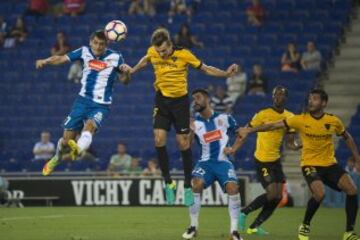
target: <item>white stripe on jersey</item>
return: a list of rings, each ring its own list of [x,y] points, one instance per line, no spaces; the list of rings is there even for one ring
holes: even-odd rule
[[[226,114],[220,114],[215,112],[208,120],[204,119],[200,116],[196,117],[194,124],[194,132],[201,146],[201,150],[202,152],[201,156],[200,161],[206,161],[210,160],[221,161],[229,161],[228,156],[224,152],[224,148],[227,147],[229,141],[228,130],[236,129],[236,123],[234,119],[230,115]]]
[[[72,61],[79,60],[83,60],[83,73],[81,81],[82,86],[79,95],[90,99],[97,103],[104,104],[110,104],[112,100],[112,94],[113,84],[117,76],[118,75],[114,72],[123,62],[122,55],[116,52],[107,49],[104,54],[104,55],[97,59],[92,53],[89,47],[84,46],[68,54],[68,58]]]

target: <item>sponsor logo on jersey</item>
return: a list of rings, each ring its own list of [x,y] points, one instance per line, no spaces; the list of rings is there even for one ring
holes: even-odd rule
[[[90,59],[89,64],[90,69],[98,71],[105,70],[103,69],[107,68],[108,64],[102,61],[98,60],[93,59],[95,60],[91,60]]]
[[[221,139],[222,137],[221,131],[218,129],[219,130],[215,130],[210,132],[205,133],[203,136],[206,143],[210,143]]]

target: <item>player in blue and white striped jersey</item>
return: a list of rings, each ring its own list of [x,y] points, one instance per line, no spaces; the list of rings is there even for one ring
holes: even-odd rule
[[[196,235],[198,228],[198,220],[201,203],[201,192],[216,181],[220,184],[223,189],[229,196],[229,212],[231,224],[230,230],[231,240],[242,240],[238,232],[238,221],[240,209],[240,195],[238,189],[238,180],[233,165],[230,161],[228,155],[234,154],[240,146],[242,142],[241,138],[236,138],[234,145],[230,148],[229,140],[231,133],[235,133],[237,126],[235,119],[231,115],[227,114],[214,112],[210,105],[209,93],[203,89],[197,89],[192,92],[192,96],[194,101],[194,110],[198,113],[191,125],[191,133],[201,146],[201,156],[193,171],[192,178],[192,189],[194,197],[194,204],[189,207],[190,218],[191,222],[190,226],[182,236],[185,239],[192,239]]]
[[[92,137],[103,121],[109,113],[109,107],[112,101],[113,85],[122,69],[122,64],[124,64],[124,59],[120,53],[107,48],[107,39],[103,30],[99,30],[90,35],[90,46],[84,46],[65,55],[59,56],[54,56],[44,59],[40,59],[36,61],[36,68],[39,69],[47,65],[58,65],[79,60],[83,62],[83,73],[81,81],[82,87],[70,113],[65,120],[63,125],[64,129],[63,137],[59,139],[55,156],[49,161],[45,165],[43,169],[43,175],[50,175],[56,166],[62,158],[66,146],[69,146],[71,150],[70,154],[72,159],[75,160],[79,154],[88,149],[92,141]],[[120,79],[123,83],[127,83],[130,79],[130,75],[124,72]],[[75,143],[75,139],[80,133],[80,136]]]

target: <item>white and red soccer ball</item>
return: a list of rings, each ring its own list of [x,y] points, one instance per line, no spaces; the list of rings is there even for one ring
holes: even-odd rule
[[[118,20],[111,20],[105,27],[105,33],[108,40],[113,41],[117,41],[117,42],[121,41],[125,39],[127,34],[127,28],[125,24],[122,21]]]

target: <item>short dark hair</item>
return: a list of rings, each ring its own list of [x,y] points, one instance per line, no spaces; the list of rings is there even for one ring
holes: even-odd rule
[[[315,89],[311,90],[310,94],[316,94],[320,95],[321,100],[327,102],[328,102],[328,94],[322,89]]]
[[[288,91],[286,87],[285,89],[285,87],[281,85],[277,85],[276,88],[275,86],[272,92],[274,95],[275,91],[279,90],[283,90],[286,96],[288,96]]]
[[[165,28],[161,27],[154,31],[151,38],[151,45],[159,47],[160,46],[165,42],[170,42],[171,40],[169,31]]]
[[[96,37],[101,40],[105,40],[107,43],[107,40],[104,30],[100,29],[98,30],[97,30],[90,35],[90,40],[92,40]]]
[[[200,93],[206,96],[207,97],[211,96],[210,95],[209,93],[206,89],[200,88],[196,88],[198,89],[194,89],[191,94],[192,95],[197,94],[195,93]]]

